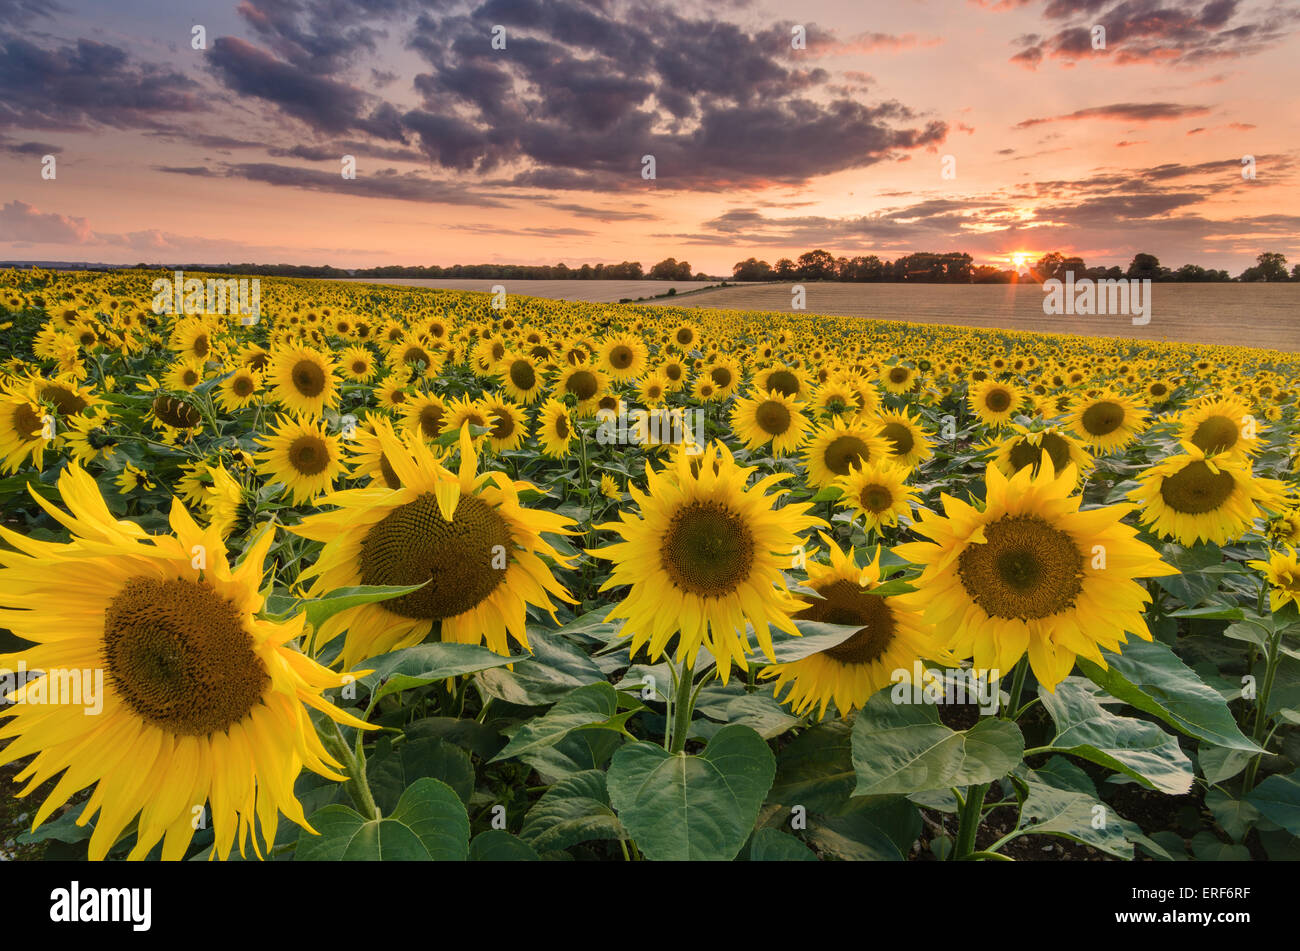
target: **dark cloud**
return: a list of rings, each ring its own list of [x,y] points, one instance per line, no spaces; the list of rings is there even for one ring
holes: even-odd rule
[[[34,155],[43,156],[49,154],[57,155],[63,153],[63,147],[41,142],[32,141],[17,143],[10,143],[4,137],[0,137],[0,150],[14,155]]]
[[[198,83],[166,66],[134,62],[124,50],[112,45],[79,38],[75,44],[47,49],[19,37],[0,35],[0,126],[70,130],[99,126],[126,128],[155,128],[162,125],[161,116],[199,111]]]
[[[1282,42],[1300,22],[1300,9],[1291,4],[1264,2],[1249,4],[1240,0],[1210,0],[1206,3],[1164,0],[1045,0],[1043,16],[1052,21],[1072,20],[1046,36],[1020,37],[1012,43],[1022,48],[1010,60],[1033,70],[1047,58],[1059,59],[1067,66],[1083,60],[1113,65],[1156,64],[1164,66],[1194,66],[1255,55]],[[1093,49],[1091,29],[1095,25],[1105,26],[1105,49]]]
[[[547,206],[557,210],[566,211],[579,217],[590,218],[604,222],[635,220],[658,220],[659,216],[646,212],[597,208],[573,203],[560,203],[552,202]]]
[[[196,177],[219,177],[213,169],[207,166],[153,166],[154,170],[174,174],[178,174]]]
[[[400,173],[390,168],[370,172],[359,166],[355,179],[343,179],[340,170],[330,172],[272,163],[237,163],[223,166],[211,174],[277,186],[371,198],[379,198],[428,203],[485,207],[507,207],[500,200],[465,187],[462,183],[433,180],[414,173]],[[207,171],[198,171],[194,168],[157,167],[162,171],[190,175],[207,175]]]
[[[1143,103],[1118,103],[1081,109],[1070,113],[1051,117],[1026,119],[1016,124],[1015,128],[1022,129],[1056,121],[1075,121],[1093,119],[1105,119],[1138,122],[1163,121],[1207,114],[1210,110],[1207,106],[1160,102]]]

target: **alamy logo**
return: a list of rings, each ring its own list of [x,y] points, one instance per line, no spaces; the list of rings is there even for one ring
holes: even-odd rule
[[[1151,279],[1103,279],[1095,281],[1089,278],[1076,281],[1072,271],[1068,271],[1064,282],[1055,278],[1043,282],[1044,298],[1043,310],[1046,315],[1119,315],[1132,316],[1132,325],[1145,325],[1150,322],[1151,294]]]
[[[151,926],[151,889],[147,887],[123,888],[81,888],[79,882],[74,879],[68,888],[56,888],[51,893],[50,921],[58,923],[95,922],[131,922],[134,931],[148,931]]]
[[[627,410],[626,405],[620,402],[618,411],[603,409],[597,411],[598,425],[595,434],[600,445],[638,445],[683,444],[687,455],[697,455],[704,450],[704,411],[697,409],[668,409],[664,408]]]
[[[82,706],[84,715],[97,715],[102,712],[104,692],[104,670],[100,668],[53,668],[47,671],[26,668],[25,662],[20,661],[16,670],[0,668],[0,699],[11,699],[16,703],[35,705],[53,705]],[[11,693],[22,690],[16,697],[10,698]]]
[[[234,278],[204,280],[184,277],[184,271],[174,271],[173,279],[160,278],[154,281],[151,290],[153,297],[152,309],[155,314],[179,316],[208,315],[240,316],[240,323],[246,326],[258,323],[260,319],[260,279]]]
[[[913,662],[913,669],[898,668],[891,673],[891,701],[896,704],[975,704],[985,716],[996,714],[999,708],[1000,696],[997,686],[1000,676],[999,670],[977,671],[973,669],[955,670],[938,670],[924,667],[919,660]]]

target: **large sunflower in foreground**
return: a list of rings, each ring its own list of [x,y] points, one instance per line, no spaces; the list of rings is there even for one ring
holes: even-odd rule
[[[554,611],[548,594],[570,602],[568,591],[554,578],[543,556],[568,569],[570,562],[542,537],[543,533],[571,534],[568,520],[557,513],[526,509],[519,502],[518,493],[533,486],[510,480],[501,472],[477,473],[477,459],[467,426],[460,429],[460,471],[449,472],[423,441],[408,437],[403,443],[381,428],[376,433],[401,488],[392,489],[380,484],[328,494],[317,503],[337,509],[311,515],[290,531],[325,544],[314,565],[301,576],[312,581],[309,596],[356,585],[425,586],[400,597],[350,608],[329,618],[316,634],[318,647],[347,631],[342,655],[345,664],[419,643],[440,623],[441,640],[475,644],[484,643],[498,654],[509,654],[507,634],[528,649],[525,625],[528,604]]]
[[[1105,667],[1101,649],[1119,652],[1129,632],[1150,641],[1142,610],[1151,597],[1135,579],[1176,574],[1151,547],[1136,539],[1136,530],[1121,521],[1132,506],[1118,505],[1080,511],[1081,496],[1070,495],[1077,476],[1070,465],[1057,475],[1047,457],[1035,477],[1026,466],[1009,479],[993,466],[986,468],[987,497],[982,509],[945,495],[943,516],[926,510],[912,529],[929,540],[896,546],[895,553],[925,568],[913,592],[899,597],[908,605],[921,607],[937,631],[950,632],[949,648],[960,658],[973,658],[977,669],[995,669],[1006,677],[1026,651],[1037,681],[1050,691],[1071,672],[1077,654]]]
[[[626,618],[623,634],[632,636],[632,654],[648,644],[652,661],[662,656],[671,637],[680,632],[675,657],[692,664],[702,645],[716,658],[719,678],[726,683],[733,659],[742,670],[752,649],[745,624],[752,624],[764,653],[773,660],[770,625],[797,634],[789,615],[803,605],[789,593],[782,572],[801,545],[799,533],[826,523],[806,514],[810,503],[792,503],[775,509],[774,502],[787,490],[769,491],[789,473],[771,474],[746,487],[754,468],[738,466],[725,446],[714,442],[694,456],[680,451],[666,469],[647,469],[647,491],[628,485],[641,514],[620,513],[620,521],[598,526],[619,533],[620,541],[589,553],[615,563],[601,591],[628,585],[630,589],[606,619]]]
[[[345,679],[308,659],[291,645],[303,630],[303,616],[281,623],[259,618],[263,561],[274,537],[268,530],[252,543],[238,567],[231,569],[216,529],[201,530],[178,500],[169,515],[173,534],[151,536],[132,523],[114,520],[91,477],[74,464],[59,477],[59,489],[70,515],[35,496],[48,513],[72,532],[70,543],[41,542],[0,528],[0,536],[16,550],[0,551],[0,624],[37,646],[0,658],[0,665],[44,672],[10,694],[0,738],[10,740],[0,753],[0,764],[36,754],[16,778],[27,783],[20,796],[63,773],[33,818],[34,829],[79,790],[96,785],[77,821],[81,826],[99,813],[89,845],[90,859],[101,860],[138,815],[137,839],[129,858],[144,858],[161,839],[163,859],[182,859],[194,834],[195,805],[206,804],[215,835],[214,854],[224,859],[237,838],[242,855],[249,836],[258,855],[275,841],[278,813],[311,830],[292,788],[302,767],[341,781],[311,722],[306,706],[353,727],[366,726],[320,695],[324,689],[341,685]],[[72,676],[102,675],[102,689],[92,703],[67,691]],[[86,713],[102,702],[97,716]]]
[[[1285,485],[1275,480],[1252,476],[1250,463],[1244,455],[1231,452],[1208,454],[1192,443],[1184,441],[1182,445],[1186,454],[1168,459],[1139,476],[1139,485],[1127,496],[1142,505],[1141,521],[1159,535],[1190,545],[1202,540],[1222,545],[1238,540],[1250,530],[1255,520],[1262,517],[1265,509],[1279,511],[1284,508]]]
[[[917,607],[904,605],[898,597],[888,598],[871,592],[880,583],[879,548],[869,566],[859,567],[854,550],[844,553],[829,536],[820,535],[829,547],[831,565],[808,563],[808,585],[820,596],[794,617],[834,624],[861,625],[860,629],[840,644],[796,661],[768,666],[758,673],[760,678],[777,677],[776,692],[790,688],[780,702],[790,704],[799,716],[817,704],[820,719],[832,700],[841,716],[861,707],[878,691],[894,682],[894,671],[911,671],[917,659],[955,663]]]

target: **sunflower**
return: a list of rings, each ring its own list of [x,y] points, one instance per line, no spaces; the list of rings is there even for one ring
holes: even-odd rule
[[[774,390],[785,396],[802,401],[808,400],[812,395],[812,387],[807,372],[802,369],[782,364],[777,364],[760,370],[754,375],[753,386],[755,391],[762,393]]]
[[[432,393],[422,393],[408,399],[403,405],[404,424],[409,432],[418,432],[425,440],[433,440],[446,431],[444,427],[447,420],[448,406],[442,398]]]
[[[1145,427],[1145,412],[1137,401],[1112,391],[1103,391],[1095,396],[1083,398],[1075,402],[1070,413],[1070,428],[1087,446],[1103,454],[1128,445]]]
[[[777,678],[775,693],[787,692],[779,701],[790,705],[799,716],[818,706],[818,719],[823,718],[832,700],[841,717],[861,707],[877,692],[895,682],[895,671],[910,671],[918,660],[955,663],[918,608],[906,606],[898,599],[871,593],[880,582],[880,548],[876,549],[872,562],[864,568],[859,566],[853,548],[846,555],[828,535],[820,534],[829,549],[831,565],[808,563],[808,585],[820,596],[796,614],[794,618],[828,623],[861,625],[860,629],[840,644],[796,661],[766,666],[759,673],[759,679]]]
[[[1146,400],[1155,405],[1159,405],[1168,402],[1176,388],[1174,383],[1167,379],[1155,379],[1146,383],[1143,392]]]
[[[754,391],[749,397],[735,400],[730,417],[732,429],[748,449],[756,450],[770,443],[774,457],[786,455],[796,451],[803,441],[810,424],[799,402],[778,390]]]
[[[238,526],[240,517],[244,510],[244,489],[238,480],[221,464],[209,468],[212,484],[204,488],[203,504],[211,527],[215,529],[223,540],[229,537]]]
[[[375,372],[375,361],[371,353],[364,346],[350,346],[341,353],[340,366],[343,375],[346,379],[356,382],[367,382],[372,378]]]
[[[536,426],[536,434],[542,453],[550,458],[563,458],[570,454],[572,441],[575,435],[573,422],[566,407],[561,401],[552,398],[545,401],[540,409]]]
[[[661,656],[673,634],[678,634],[676,660],[692,665],[702,645],[717,661],[718,675],[725,685],[733,661],[746,670],[746,657],[752,649],[745,624],[753,625],[761,649],[774,661],[769,625],[798,634],[788,616],[802,605],[789,593],[782,571],[800,544],[799,533],[826,523],[806,514],[810,503],[791,503],[778,508],[773,505],[786,490],[767,492],[789,473],[773,474],[747,486],[753,468],[738,466],[724,445],[712,443],[694,458],[681,451],[672,464],[675,471],[647,469],[647,490],[628,487],[640,514],[619,513],[621,519],[598,527],[618,533],[621,541],[588,553],[614,563],[602,590],[629,585],[628,592],[606,619],[625,618],[623,633],[632,637],[632,655],[648,644],[651,661]]]
[[[425,586],[409,594],[344,610],[320,625],[317,644],[325,644],[346,630],[342,656],[345,664],[419,643],[438,626],[441,640],[486,645],[498,654],[509,654],[507,635],[527,649],[527,606],[541,607],[554,617],[550,596],[572,603],[568,592],[553,576],[542,557],[568,569],[571,562],[542,537],[546,534],[573,534],[566,518],[556,513],[526,509],[519,502],[518,493],[533,486],[508,479],[502,472],[477,474],[477,460],[467,426],[461,428],[459,472],[449,472],[424,443],[410,438],[403,443],[382,433],[383,449],[402,485],[399,489],[372,486],[332,493],[319,502],[336,510],[314,514],[290,531],[325,544],[316,561],[303,577],[312,579],[309,596],[356,585]]]
[[[668,392],[677,392],[683,389],[686,385],[689,373],[686,362],[671,356],[660,364],[658,370],[667,381]]]
[[[868,529],[878,531],[885,527],[896,525],[900,516],[911,517],[913,507],[919,504],[919,499],[905,483],[908,471],[886,457],[864,465],[852,465],[850,473],[835,480],[833,485],[841,490],[842,494],[836,505],[850,511],[853,517],[862,516]]]
[[[1106,667],[1101,648],[1119,653],[1128,633],[1151,640],[1142,612],[1150,594],[1135,579],[1177,574],[1151,547],[1138,540],[1136,530],[1121,521],[1132,506],[1118,505],[1080,511],[1082,496],[1070,495],[1077,476],[1068,465],[1059,475],[1052,470],[1049,456],[1035,477],[1026,466],[1009,479],[993,466],[986,468],[987,496],[982,510],[945,494],[943,516],[924,510],[912,530],[931,540],[897,546],[894,553],[924,567],[915,591],[899,597],[908,605],[922,609],[937,631],[952,632],[948,646],[959,658],[973,658],[976,668],[1007,674],[1025,653],[1038,682],[1050,691],[1069,674],[1078,655]]]
[[[895,395],[902,395],[913,389],[917,382],[917,371],[912,367],[901,364],[884,368],[878,380],[888,393]]]
[[[832,379],[828,381],[817,389],[813,403],[814,407],[824,415],[835,416],[851,413],[857,416],[858,404],[856,389],[846,382]]]
[[[164,385],[170,389],[191,392],[203,381],[201,365],[197,365],[184,361],[179,361],[166,369],[161,378]]]
[[[1247,564],[1262,571],[1270,589],[1270,608],[1275,614],[1289,603],[1294,603],[1300,609],[1300,562],[1295,549],[1288,544],[1286,554],[1279,552],[1272,552],[1266,560],[1251,560]]]
[[[1158,534],[1189,546],[1203,539],[1222,545],[1241,539],[1263,513],[1263,509],[1278,511],[1284,507],[1285,486],[1277,480],[1253,477],[1249,461],[1243,456],[1227,452],[1209,454],[1191,442],[1183,441],[1182,446],[1186,454],[1170,458],[1146,471],[1138,479],[1139,485],[1127,495],[1142,506],[1140,520]]]
[[[1060,473],[1069,465],[1073,465],[1078,479],[1086,479],[1095,462],[1080,442],[1068,433],[1054,426],[1036,431],[1013,423],[1014,434],[989,446],[995,450],[990,462],[1009,478],[1022,468],[1031,467],[1033,476],[1037,474],[1044,456],[1050,459],[1054,472]]]
[[[641,403],[648,407],[653,407],[663,404],[668,391],[666,378],[656,371],[648,374],[637,383],[637,392]]]
[[[346,469],[341,459],[340,438],[328,434],[323,422],[300,417],[292,419],[282,415],[271,437],[254,440],[266,449],[257,455],[258,471],[272,481],[282,483],[295,505],[308,502],[332,488],[335,481]]]
[[[827,488],[838,478],[849,474],[851,466],[889,458],[891,443],[882,436],[880,426],[875,422],[856,418],[846,423],[840,416],[836,416],[828,423],[822,424],[812,435],[803,451],[804,460],[810,482],[821,488]]]
[[[623,497],[623,492],[619,485],[618,481],[611,475],[604,473],[600,477],[599,490],[601,495],[614,501],[621,501]]]
[[[155,488],[155,484],[150,477],[149,473],[127,462],[121,472],[114,478],[120,495],[128,495],[134,492],[151,490]]]
[[[354,431],[355,446],[351,450],[352,476],[395,489],[401,486],[400,480],[383,451],[383,434],[393,440],[398,439],[391,420],[381,416],[369,415]]]
[[[1300,545],[1300,506],[1290,505],[1274,518],[1269,520],[1266,532],[1269,539],[1277,542],[1281,542],[1292,545]]]
[[[374,389],[373,393],[380,408],[391,410],[402,410],[411,398],[407,388],[407,384],[394,374],[382,379]]]
[[[1180,439],[1190,442],[1207,453],[1214,454],[1226,451],[1250,456],[1261,446],[1258,422],[1242,402],[1234,398],[1220,398],[1206,399],[1183,413],[1179,419],[1181,430]]]
[[[735,392],[739,389],[743,379],[743,374],[739,363],[730,357],[720,357],[709,366],[703,376],[707,376],[715,388],[714,398],[724,402]]]
[[[971,410],[985,423],[992,426],[999,426],[1009,423],[1024,399],[1023,394],[1013,385],[991,379],[987,379],[970,387],[968,399]]]
[[[395,374],[405,375],[409,378],[437,376],[445,361],[445,354],[433,343],[423,336],[404,336],[393,344],[388,353],[388,364]]]
[[[699,328],[691,322],[685,321],[680,323],[672,333],[672,343],[684,351],[688,351],[697,346],[700,334]]]
[[[605,374],[593,367],[581,365],[564,369],[555,385],[554,392],[557,398],[571,397],[577,402],[574,412],[576,417],[587,417],[595,414],[600,397],[605,394],[608,387],[608,379]]]
[[[321,696],[324,689],[342,685],[345,679],[305,658],[292,645],[303,629],[303,615],[281,623],[261,619],[263,561],[274,539],[270,530],[257,537],[234,569],[215,529],[201,530],[177,499],[169,515],[173,534],[151,536],[132,523],[115,520],[90,476],[73,463],[59,478],[58,488],[70,515],[37,496],[36,501],[73,533],[70,543],[41,542],[0,528],[0,534],[16,551],[0,552],[0,624],[37,646],[0,658],[0,665],[44,671],[8,696],[0,764],[36,754],[16,778],[27,783],[20,796],[63,773],[33,817],[33,830],[80,789],[95,786],[76,822],[82,826],[99,814],[89,844],[90,859],[100,861],[138,815],[136,842],[128,858],[143,859],[161,839],[163,860],[183,859],[193,837],[194,804],[206,804],[215,835],[213,855],[225,859],[237,838],[242,856],[248,839],[259,856],[274,843],[279,813],[312,832],[292,787],[303,766],[332,780],[344,780],[316,735],[306,706],[353,728],[370,728]],[[97,717],[81,704],[49,702],[59,674],[105,671]]]
[[[886,410],[878,412],[875,420],[881,427],[881,434],[891,445],[890,460],[908,470],[913,469],[932,456],[930,441],[923,428],[919,418],[911,417],[905,408],[897,410]]]
[[[598,367],[616,381],[630,380],[641,376],[645,371],[647,360],[647,348],[645,342],[639,335],[627,334],[619,334],[610,337],[602,344],[597,361]]]
[[[334,359],[299,343],[282,348],[273,354],[269,372],[273,398],[289,411],[301,415],[319,416],[327,407],[332,408],[337,404],[339,395],[334,376]]]
[[[490,426],[487,412],[481,400],[471,400],[468,395],[458,398],[454,398],[447,404],[447,408],[443,418],[443,426],[442,433],[453,433],[460,432],[466,423],[481,427],[486,427]],[[476,444],[481,440],[475,439]]]
[[[218,386],[218,401],[224,410],[231,412],[244,408],[254,401],[261,383],[260,374],[246,367],[240,367]]]
[[[494,395],[484,397],[481,402],[485,410],[490,429],[486,436],[488,444],[495,453],[518,448],[527,436],[527,418],[522,408],[512,402]]]
[[[498,365],[497,374],[506,393],[513,399],[528,405],[540,398],[542,394],[542,379],[535,361],[531,356],[514,353],[510,353]]]
[[[113,418],[108,407],[99,406],[70,418],[65,435],[67,449],[71,457],[84,465],[109,459],[113,456],[119,443],[112,431]]]
[[[48,430],[43,411],[30,392],[14,392],[0,396],[0,471],[7,474],[15,472],[29,459],[37,469],[43,468],[43,453],[49,442],[47,438]]]

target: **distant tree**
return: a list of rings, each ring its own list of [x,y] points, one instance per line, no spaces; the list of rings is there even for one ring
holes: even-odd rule
[[[771,280],[773,276],[772,267],[766,262],[753,257],[737,263],[733,267],[733,278],[737,281],[764,281]]]
[[[1013,269],[1004,270],[988,265],[974,267],[971,278],[973,284],[1002,284],[1015,283],[1018,273]]]
[[[803,280],[829,280],[835,278],[835,258],[827,251],[819,249],[803,253],[798,259],[797,276]]]
[[[677,262],[676,259],[670,257],[653,266],[648,275],[649,279],[660,280],[689,280],[691,275],[691,269],[688,262]]]
[[[1161,268],[1157,256],[1145,253],[1137,253],[1132,260],[1125,276],[1133,280],[1141,280],[1145,279],[1158,280],[1167,270]]]
[[[1207,270],[1201,266],[1189,263],[1182,266],[1174,272],[1174,278],[1181,282],[1203,282],[1207,280]]]
[[[796,274],[795,263],[788,258],[780,258],[776,264],[774,271],[774,275],[779,279],[788,279],[793,278]]]
[[[1291,272],[1291,281],[1300,281],[1300,262],[1299,264],[1294,265]]]
[[[1266,252],[1258,255],[1256,265],[1245,270],[1239,278],[1243,281],[1286,281],[1288,277],[1285,266],[1286,260],[1284,255],[1274,252]]]

